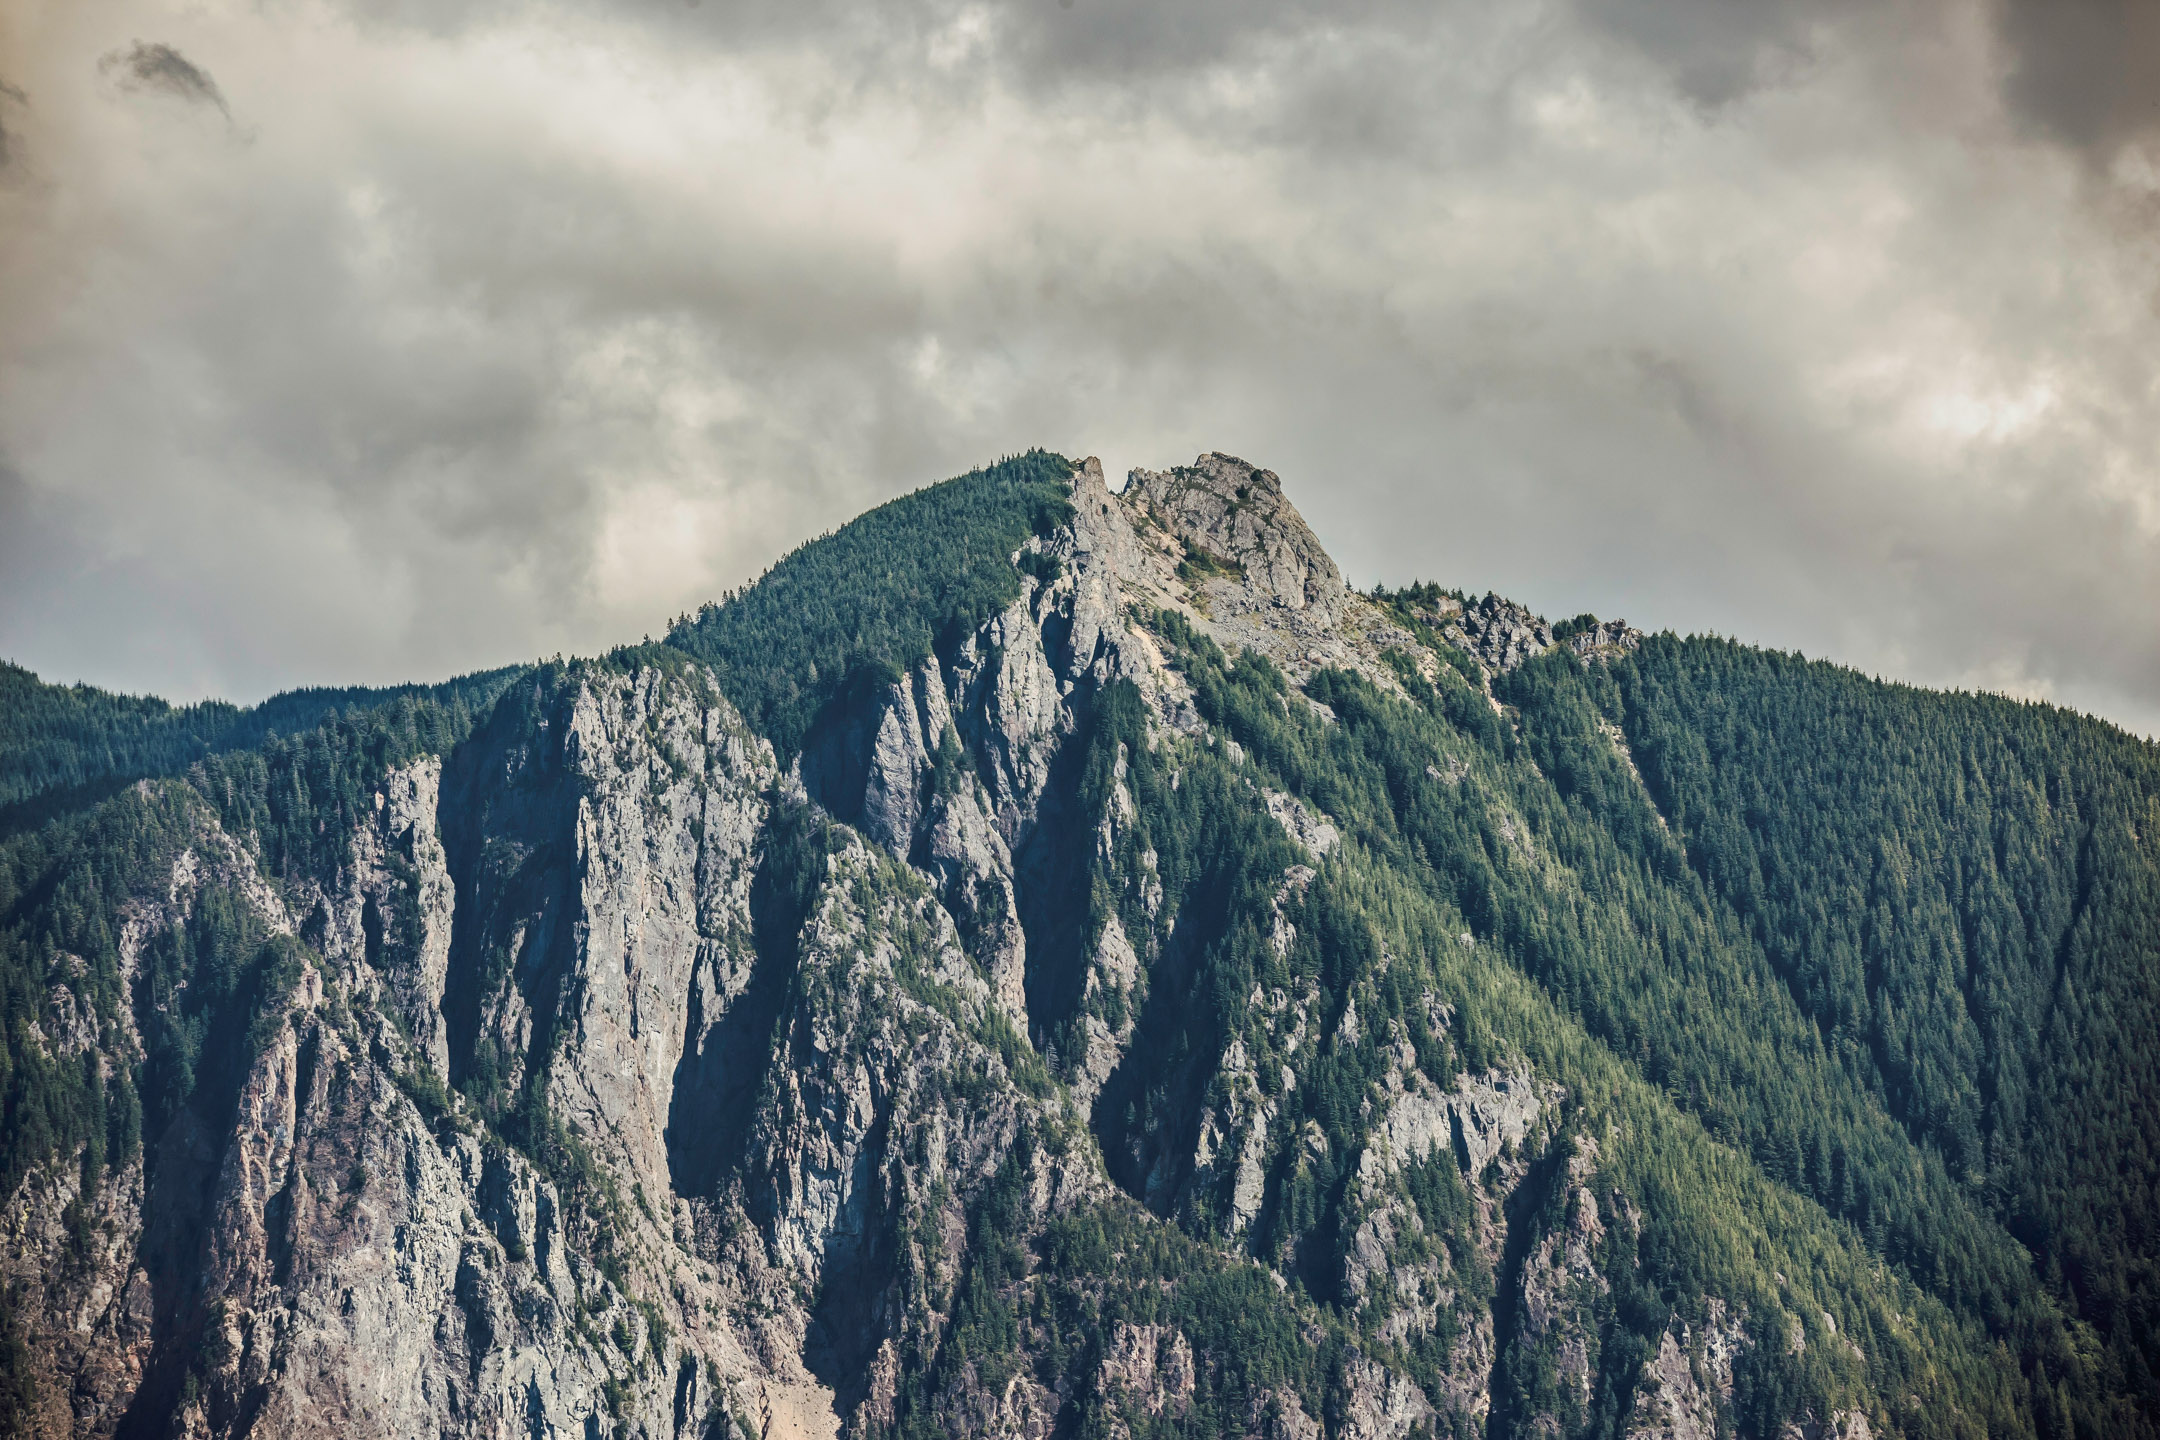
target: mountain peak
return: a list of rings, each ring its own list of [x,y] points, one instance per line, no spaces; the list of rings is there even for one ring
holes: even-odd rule
[[[1185,465],[1165,471],[1132,470],[1123,499],[1140,514],[1156,522],[1185,545],[1185,573],[1215,574],[1244,581],[1242,588],[1253,602],[1308,613],[1315,624],[1330,625],[1340,616],[1347,591],[1339,570],[1284,492],[1278,474],[1220,452],[1210,452]]]

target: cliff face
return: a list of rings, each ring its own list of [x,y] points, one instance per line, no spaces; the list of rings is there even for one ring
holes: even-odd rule
[[[7,1202],[4,1259],[9,1304],[35,1379],[29,1431],[55,1435],[600,1436],[1143,1435],[1184,1428],[1260,1436],[1578,1433],[1596,1413],[1639,1434],[1724,1434],[1750,1320],[1786,1322],[1765,1297],[1703,1293],[1632,1349],[1614,1316],[1644,1222],[1613,1176],[1635,1135],[1589,1118],[1575,1073],[1466,1019],[1452,969],[1483,964],[1489,943],[1451,910],[1425,958],[1384,927],[1348,943],[1322,891],[1378,861],[1350,817],[1273,786],[1224,723],[1207,650],[1266,657],[1288,682],[1267,704],[1327,741],[1335,711],[1297,683],[1339,671],[1390,697],[1433,668],[1406,619],[1349,590],[1270,472],[1216,454],[1111,491],[1092,460],[1074,475],[1071,519],[1025,543],[1017,599],[828,714],[784,766],[696,662],[579,663],[523,678],[467,740],[389,768],[319,867],[266,879],[255,838],[182,801],[183,837],[121,903],[123,995],[103,1041],[63,982],[42,1020],[52,1056],[112,1073],[161,1052],[151,1018],[187,1009],[160,956],[215,916],[269,954],[253,1016],[196,1064],[203,1077],[88,1194],[71,1162],[36,1169]],[[1562,898],[1575,882],[1466,745],[1419,761],[1492,835],[1496,854]],[[1490,603],[1441,618],[1496,672],[1553,643],[1551,632]],[[1865,1428],[1870,1392],[1859,1382],[1805,1423]],[[1634,633],[1606,626],[1590,646],[1624,650]]]

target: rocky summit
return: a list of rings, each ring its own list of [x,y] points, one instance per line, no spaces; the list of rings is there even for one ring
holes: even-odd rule
[[[1109,486],[1099,466],[1035,452],[893,501],[640,646],[424,686],[181,708],[0,675],[0,1003],[5,1013],[0,1430],[32,1436],[825,1437],[1781,1437],[2151,1435],[2160,1416],[2160,973],[2160,758],[2151,744],[2052,708],[1885,685],[1828,665],[1440,588],[1353,590],[1269,471],[1219,453]]]

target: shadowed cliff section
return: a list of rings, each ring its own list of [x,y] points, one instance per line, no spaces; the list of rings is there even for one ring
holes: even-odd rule
[[[565,675],[549,666],[519,677],[498,702],[486,725],[445,759],[438,821],[455,897],[442,1008],[448,1038],[449,1083],[486,1104],[508,1106],[509,1093],[544,1066],[559,1019],[563,986],[574,964],[578,869],[576,834],[579,788],[563,763]],[[511,1054],[484,1025],[484,1010],[507,985],[516,987],[538,1019],[525,1049]]]
[[[782,1015],[792,996],[804,925],[826,875],[830,838],[829,824],[811,806],[776,796],[749,898],[755,956],[747,983],[719,1014],[706,1014],[707,995],[716,995],[716,987],[700,986],[692,991],[686,1033],[692,1037],[678,1066],[667,1131],[670,1172],[676,1194],[713,1200],[745,1162],[748,1134],[776,1044]]]

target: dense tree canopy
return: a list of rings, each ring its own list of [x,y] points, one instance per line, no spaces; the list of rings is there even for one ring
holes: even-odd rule
[[[367,711],[402,700],[427,700],[483,709],[523,667],[508,667],[429,686],[313,688],[284,692],[250,708],[213,700],[178,708],[153,697],[122,696],[87,686],[50,685],[19,666],[0,661],[0,834],[31,828],[53,816],[105,798],[137,778],[178,775],[208,755],[256,746],[271,736],[310,732],[328,715]]]

